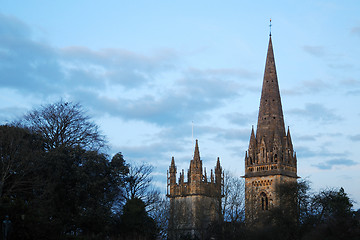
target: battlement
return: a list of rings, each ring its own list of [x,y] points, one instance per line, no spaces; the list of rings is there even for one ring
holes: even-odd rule
[[[178,197],[182,196],[181,197],[193,195],[202,195],[212,197],[216,197],[223,196],[223,173],[222,173],[220,182],[216,182],[213,175],[213,171],[211,171],[211,175],[210,179],[206,179],[206,173],[202,176],[202,180],[199,182],[194,183],[181,181],[182,175],[180,176],[179,181],[178,183],[170,183],[170,177],[168,173],[167,195],[169,198]]]

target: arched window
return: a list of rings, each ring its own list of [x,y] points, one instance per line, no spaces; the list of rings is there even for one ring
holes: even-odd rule
[[[268,210],[269,208],[269,204],[267,195],[266,195],[263,191],[260,195],[261,209],[264,210]]]

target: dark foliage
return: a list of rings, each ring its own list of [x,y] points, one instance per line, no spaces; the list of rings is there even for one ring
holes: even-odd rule
[[[31,193],[35,182],[36,182],[37,177],[35,173],[37,165],[42,157],[42,141],[38,136],[30,133],[25,129],[4,125],[6,126],[0,126],[0,197],[0,201],[5,198],[11,199],[17,196],[24,196]]]
[[[145,199],[157,199],[152,191],[147,191],[151,182],[149,167],[137,169],[136,175],[130,171],[121,153],[116,154],[110,161],[108,155],[98,151],[105,146],[105,138],[99,133],[98,128],[85,113],[81,105],[61,101],[56,103],[44,106],[27,114],[25,118],[12,126],[0,126],[0,217],[4,218],[9,215],[12,225],[11,239],[101,239],[112,238],[117,239],[121,236],[118,230],[120,218],[116,208],[123,208],[122,199],[130,195],[134,198],[139,195]],[[139,220],[145,220],[143,226],[151,226],[152,230],[156,229],[155,222],[147,215]]]
[[[360,210],[353,212],[351,200],[342,187],[338,190],[331,189],[322,191],[317,194],[311,194],[308,181],[301,181],[297,183],[289,183],[281,185],[277,190],[282,199],[279,207],[270,210],[264,213],[260,219],[255,223],[235,222],[226,222],[218,224],[213,224],[209,226],[208,233],[206,239],[223,239],[229,240],[236,239],[255,240],[259,239],[264,240],[288,240],[343,239],[360,239]]]
[[[155,221],[149,216],[145,209],[145,203],[141,199],[137,198],[133,198],[126,201],[123,209],[123,213],[120,218],[120,230],[122,239],[144,239],[149,240],[156,239],[157,233],[157,229]]]

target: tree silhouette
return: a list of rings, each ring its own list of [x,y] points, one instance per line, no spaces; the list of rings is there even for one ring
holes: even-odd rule
[[[86,113],[82,105],[78,103],[66,102],[61,100],[56,103],[45,105],[33,110],[26,114],[19,124],[28,128],[33,132],[42,136],[46,149],[49,150],[61,147],[73,147],[77,146],[85,149],[96,150],[100,149],[105,146],[105,137],[100,134],[98,126],[96,125]]]

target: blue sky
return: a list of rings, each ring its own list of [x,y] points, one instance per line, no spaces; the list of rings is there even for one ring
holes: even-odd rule
[[[272,18],[272,38],[286,126],[290,126],[294,147],[298,157],[298,175],[311,181],[315,189],[342,186],[356,202],[355,207],[360,207],[360,162],[358,151],[360,144],[360,61],[360,2],[356,1],[251,1],[10,1],[0,0],[0,122],[4,123],[15,119],[34,107],[62,99],[81,102],[99,125],[111,144],[110,154],[121,151],[129,162],[135,163],[145,161],[155,165],[154,177],[156,185],[165,193],[166,171],[173,155],[179,170],[183,168],[187,169],[193,153],[192,122],[194,126],[194,138],[199,139],[200,154],[208,171],[214,167],[218,155],[224,168],[239,176],[244,174],[244,158],[248,145],[252,125],[256,125],[269,33],[269,19]]]

